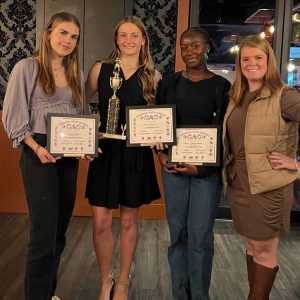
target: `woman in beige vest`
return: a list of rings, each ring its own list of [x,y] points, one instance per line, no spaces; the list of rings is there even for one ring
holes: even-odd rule
[[[224,120],[223,136],[224,152],[224,173],[227,185],[227,192],[231,208],[235,228],[237,232],[245,237],[247,245],[246,257],[250,290],[248,300],[268,299],[278,268],[276,255],[280,237],[289,232],[290,222],[290,213],[293,197],[293,182],[297,176],[298,165],[295,159],[298,137],[298,122],[300,122],[300,94],[295,90],[284,85],[281,81],[276,65],[274,53],[268,41],[257,36],[249,36],[242,41],[236,63],[236,79],[230,91],[230,102]]]

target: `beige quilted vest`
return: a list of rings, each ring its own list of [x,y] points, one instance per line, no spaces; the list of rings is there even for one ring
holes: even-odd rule
[[[274,151],[280,152],[289,156],[295,157],[298,144],[298,123],[291,121],[287,122],[281,117],[280,100],[283,88],[271,97],[269,89],[263,89],[260,94],[249,106],[246,118],[244,143],[246,156],[246,161],[248,173],[250,189],[252,194],[260,193],[277,189],[286,185],[294,181],[298,177],[298,172],[284,169],[280,170],[273,170],[270,165],[267,158],[268,153]],[[230,102],[224,118],[223,131],[224,161],[224,168],[230,163],[231,158],[228,154],[228,141],[226,135],[226,126],[228,118],[235,107],[234,103]],[[226,181],[226,172],[223,172]]]

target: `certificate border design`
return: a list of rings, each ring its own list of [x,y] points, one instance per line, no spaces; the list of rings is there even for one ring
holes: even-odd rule
[[[220,125],[188,125],[186,126],[182,126],[178,127],[179,129],[182,128],[189,130],[205,128],[216,128],[217,130],[217,134],[216,153],[216,162],[214,163],[205,163],[207,162],[199,163],[189,163],[193,165],[208,166],[220,166],[221,144],[221,129]],[[173,147],[172,145],[169,149],[168,154],[168,158],[170,163],[172,164],[176,164],[184,162],[185,161],[173,161],[172,158],[172,151]]]
[[[176,138],[176,105],[174,104],[168,104],[166,105],[146,105],[130,106],[126,106],[126,127],[127,125],[126,134],[126,141],[127,147],[133,147],[148,146],[153,142],[147,143],[135,143],[131,142],[131,132],[130,127],[129,112],[130,110],[151,109],[170,108],[172,109],[173,127],[172,125],[173,135],[173,140],[174,141],[165,143],[163,144],[171,145],[175,145],[177,141]]]
[[[99,126],[98,128],[99,122],[99,115],[91,115],[75,114],[53,113],[48,113],[47,116],[47,148],[50,154],[54,156],[55,157],[59,156],[66,157],[76,157],[76,155],[74,154],[81,154],[78,156],[82,156],[87,155],[91,157],[97,157],[98,155],[98,144]],[[52,122],[53,118],[65,118],[88,119],[93,119],[95,120],[94,125],[94,135],[95,133],[94,140],[95,146],[94,153],[90,153],[86,154],[79,151],[78,153],[53,153],[51,151],[51,132]]]

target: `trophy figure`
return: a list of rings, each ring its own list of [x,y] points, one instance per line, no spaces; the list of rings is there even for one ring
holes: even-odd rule
[[[121,87],[122,83],[122,78],[119,77],[120,69],[120,62],[119,58],[116,58],[114,66],[113,76],[111,77],[110,78],[110,85],[113,91],[113,94],[109,101],[107,116],[106,132],[104,133],[99,133],[100,138],[107,138],[120,139],[125,140],[126,138],[125,132],[126,128],[126,123],[125,125],[121,125],[121,128],[122,134],[116,134],[118,126],[119,115],[120,105],[120,100],[116,95],[117,90]]]

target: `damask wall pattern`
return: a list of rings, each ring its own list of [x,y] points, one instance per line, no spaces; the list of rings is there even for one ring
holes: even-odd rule
[[[8,79],[14,65],[21,59],[30,55],[35,51],[36,37],[36,0],[0,0],[0,110],[3,101]],[[173,73],[175,69],[175,53],[177,20],[177,0],[153,0],[149,1],[139,0],[134,0],[134,9],[133,14],[139,17],[144,23],[150,38],[151,50],[157,69],[163,74]]]
[[[164,75],[173,73],[175,69],[176,32],[177,30],[177,0],[153,0],[149,1],[139,0],[134,0],[134,14],[142,20],[146,27],[150,40],[151,53],[152,53],[154,61],[158,70]]]
[[[36,0],[0,0],[0,110],[1,108],[8,79],[12,69],[19,60],[30,55],[35,51],[36,29]]]

